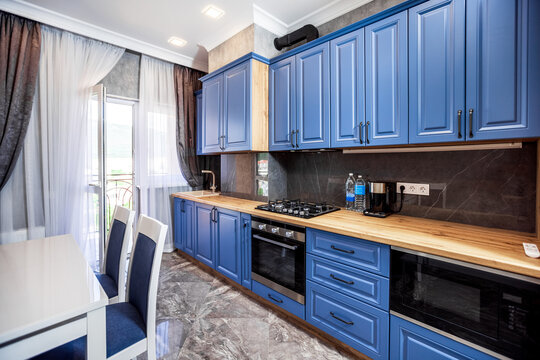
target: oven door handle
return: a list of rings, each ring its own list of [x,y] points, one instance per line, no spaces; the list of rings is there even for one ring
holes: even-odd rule
[[[254,234],[252,237],[258,240],[260,240],[266,242],[282,247],[289,249],[294,251],[297,250],[298,246],[294,246],[285,244],[274,240],[268,239],[258,235]]]

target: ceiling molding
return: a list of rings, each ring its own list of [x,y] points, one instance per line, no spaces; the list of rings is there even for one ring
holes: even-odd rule
[[[222,28],[214,34],[212,34],[201,41],[199,41],[199,45],[203,46],[208,52],[224,42],[228,40],[237,34],[251,25],[252,24],[251,20],[246,22],[240,23],[231,28]]]
[[[285,35],[288,33],[289,27],[288,25],[257,5],[253,3],[253,22],[274,34],[280,37]]]
[[[182,65],[206,72],[208,69],[208,63],[196,60],[192,57],[186,56],[168,49],[151,44],[98,26],[64,15],[36,5],[20,0],[0,0],[0,9],[27,18],[55,27],[118,46],[122,47],[170,62]]]
[[[319,26],[342,15],[351,11],[372,1],[373,0],[335,0],[320,8],[289,24],[288,25],[289,31],[295,30],[307,24],[312,24],[315,26]]]

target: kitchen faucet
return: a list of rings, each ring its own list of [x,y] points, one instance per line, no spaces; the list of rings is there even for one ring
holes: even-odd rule
[[[212,186],[210,186],[210,188],[212,191],[212,193],[215,193],[215,191],[217,188],[215,185],[215,174],[210,170],[202,170],[202,173],[205,174],[205,173],[212,174]]]

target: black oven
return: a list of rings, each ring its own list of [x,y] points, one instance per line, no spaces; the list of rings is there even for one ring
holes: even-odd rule
[[[476,345],[481,349],[488,349],[498,354],[517,359],[537,359],[540,355],[540,280],[463,262],[398,248],[392,248],[391,256],[390,301],[390,310],[397,316],[403,315]]]
[[[305,291],[305,228],[265,219],[252,217],[252,279],[304,305]]]

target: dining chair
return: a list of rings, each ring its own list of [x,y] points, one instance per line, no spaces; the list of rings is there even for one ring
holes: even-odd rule
[[[108,297],[110,304],[125,301],[125,283],[126,279],[125,275],[126,267],[127,254],[132,235],[132,229],[135,212],[127,208],[117,205],[115,207],[106,245],[103,264],[101,271],[96,276]]]
[[[128,273],[126,296],[126,302],[106,305],[106,335],[107,359],[131,359],[146,351],[148,359],[152,360],[156,359],[156,309],[158,282],[162,255],[167,229],[167,225],[146,216],[140,214]],[[85,359],[86,351],[86,337],[82,337],[69,343],[56,348],[38,356],[34,359]]]

